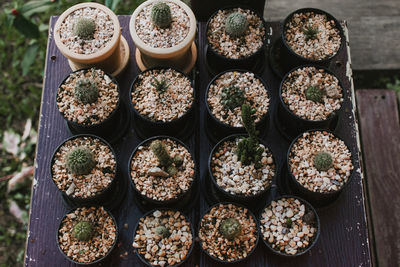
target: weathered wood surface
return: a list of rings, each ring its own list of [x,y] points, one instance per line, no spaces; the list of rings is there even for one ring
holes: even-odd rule
[[[395,92],[388,90],[356,90],[359,119],[361,128],[362,149],[367,179],[368,198],[370,207],[369,220],[371,223],[370,227],[371,244],[375,249],[375,259],[380,267],[400,266],[400,249],[397,242],[400,238],[400,196],[398,192],[400,191],[400,181],[398,171],[398,167],[400,160],[400,131],[399,118],[396,95]]]
[[[295,259],[288,259],[274,255],[260,242],[255,252],[248,261],[235,266],[370,266],[369,246],[362,186],[362,175],[360,169],[357,138],[358,134],[353,105],[353,98],[351,82],[351,70],[347,67],[349,50],[343,49],[337,57],[342,62],[341,66],[334,66],[333,70],[343,82],[348,97],[344,103],[344,112],[336,131],[350,146],[355,153],[355,171],[352,181],[337,201],[330,206],[318,211],[321,221],[321,236],[315,247],[307,254]],[[41,106],[38,147],[36,159],[36,168],[32,196],[30,222],[25,261],[25,266],[74,266],[65,259],[58,250],[56,244],[56,234],[58,223],[67,210],[63,205],[61,198],[50,178],[49,169],[50,158],[57,145],[70,135],[66,129],[63,120],[56,107],[55,96],[58,85],[70,71],[66,60],[59,52],[50,33],[44,89]],[[187,142],[191,148],[195,149],[200,171],[200,179],[204,179],[208,156],[212,147],[206,135],[204,127],[204,96],[207,84],[212,78],[205,66],[205,23],[200,23],[198,35],[201,39],[198,43],[198,67],[196,72],[197,88],[199,97],[196,110],[196,121],[195,135]],[[102,266],[143,266],[131,248],[134,226],[142,213],[134,201],[130,187],[121,207],[113,211],[119,226],[119,244]],[[123,29],[122,33],[128,41],[132,54],[128,68],[119,80],[124,101],[128,101],[129,86],[138,72],[134,62],[134,47],[128,32],[129,16],[119,16]],[[114,145],[118,159],[124,168],[124,175],[127,180],[127,168],[129,155],[140,141],[131,125],[128,134],[120,141]],[[267,135],[263,137],[276,155],[278,164],[282,164],[289,143],[279,135],[273,123],[271,123]],[[276,106],[279,80],[272,72],[266,61],[262,76],[268,84],[271,95],[271,110]],[[217,266],[214,262],[200,252],[197,243],[189,262],[184,266]],[[200,198],[189,215],[196,228],[201,215],[209,206],[201,193]],[[276,22],[268,24],[271,39],[276,39],[280,25]],[[51,19],[51,29],[54,25],[56,18]],[[122,226],[128,222],[128,230]]]
[[[399,47],[400,35],[400,2],[397,0],[382,0],[378,1],[370,0],[365,0],[361,1],[357,0],[299,0],[295,1],[289,0],[267,0],[264,11],[264,18],[269,21],[282,21],[288,14],[297,9],[305,7],[312,7],[322,9],[333,15],[339,20],[346,19],[351,37],[350,42],[352,49],[353,69],[358,70],[381,69],[400,69],[400,51]]]

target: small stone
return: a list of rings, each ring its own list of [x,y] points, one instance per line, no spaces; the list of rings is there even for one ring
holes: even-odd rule
[[[73,194],[76,187],[77,186],[73,183],[71,183],[71,184],[67,190],[66,189],[66,193],[68,196]]]
[[[167,177],[169,176],[168,172],[166,172],[160,168],[158,167],[153,167],[149,169],[147,173],[149,175],[159,177]]]

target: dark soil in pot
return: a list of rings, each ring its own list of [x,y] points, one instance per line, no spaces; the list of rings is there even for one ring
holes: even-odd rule
[[[264,56],[264,47],[266,40],[265,22],[262,17],[258,13],[251,9],[243,7],[228,7],[214,13],[207,22],[207,61],[210,61],[209,65],[213,70],[218,72],[235,67],[240,69],[255,70],[255,66],[262,65]]]
[[[135,149],[130,157],[128,169],[131,182],[133,188],[138,197],[143,201],[159,207],[172,207],[178,203],[182,206],[190,203],[195,195],[193,191],[197,173],[194,158],[187,146],[180,141],[172,137],[166,136],[157,136],[148,139],[139,144]]]
[[[345,97],[345,92],[339,79],[331,72],[326,68],[309,65],[305,65],[294,69],[285,75],[281,83],[279,91],[279,103],[275,119],[279,130],[287,137],[291,140],[299,134],[307,130],[316,128],[327,129],[333,129],[336,127],[339,115],[340,115]]]
[[[51,162],[50,169],[52,180],[56,185],[62,196],[71,207],[87,205],[103,205],[105,204],[113,206],[113,203],[121,200],[120,196],[124,196],[124,191],[118,190],[117,186],[121,180],[115,154],[112,148],[105,140],[93,135],[78,135],[69,138],[62,143],[54,152]],[[117,197],[115,193],[117,191],[120,193]]]
[[[283,256],[291,257],[298,256],[306,253],[314,246],[318,239],[320,232],[320,223],[318,215],[313,207],[307,202],[297,197],[287,195],[277,198],[265,206],[261,213],[260,220],[260,235],[266,246],[274,253]]]
[[[135,228],[133,244],[134,249],[140,260],[148,266],[178,266],[184,263],[189,257],[194,246],[194,232],[193,227],[187,217],[179,211],[166,209],[157,209],[148,212],[140,218]]]
[[[81,264],[85,265],[97,263],[105,259],[111,252],[117,243],[118,235],[118,229],[116,221],[112,214],[102,207],[82,207],[73,210],[64,216],[60,223],[57,234],[57,244],[60,251],[68,260],[76,264]]]
[[[234,263],[242,261],[251,256],[257,246],[259,237],[257,222],[254,215],[248,209],[241,205],[230,203],[218,203],[205,212],[200,222],[199,231],[200,246],[203,251],[214,260],[221,263]]]
[[[349,183],[354,167],[352,153],[346,144],[337,136],[331,132],[323,130],[311,130],[300,135],[292,142],[287,155],[287,170],[289,174],[289,184],[295,194],[300,196],[308,201],[317,207],[321,207],[333,202],[337,198],[344,188]]]
[[[131,86],[131,104],[135,117],[135,121],[134,126],[139,135],[145,138],[156,135],[167,135],[181,137],[190,134],[193,129],[193,112],[195,100],[195,91],[191,81],[187,75],[175,69],[169,68],[152,68],[138,75]]]

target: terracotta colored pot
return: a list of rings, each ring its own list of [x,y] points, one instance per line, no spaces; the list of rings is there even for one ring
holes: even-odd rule
[[[57,21],[54,30],[54,39],[58,48],[63,55],[68,58],[70,66],[74,70],[91,67],[96,67],[104,70],[114,76],[119,74],[127,64],[129,56],[129,47],[123,36],[121,39],[121,27],[118,18],[110,9],[103,5],[96,3],[89,2],[75,5],[63,12]],[[114,26],[114,32],[111,40],[106,45],[106,46],[91,54],[80,54],[71,50],[61,41],[60,32],[60,26],[69,15],[75,11],[88,7],[99,9],[108,15],[112,21]]]
[[[189,17],[190,22],[189,31],[186,37],[183,41],[172,47],[168,48],[154,48],[143,42],[139,37],[136,31],[135,24],[136,18],[143,8],[155,2],[159,2],[159,0],[148,0],[141,4],[133,13],[129,24],[131,37],[137,48],[136,51],[136,60],[139,67],[142,71],[148,68],[160,66],[170,66],[181,70],[187,74],[194,66],[197,56],[197,49],[194,43],[194,39],[196,34],[196,19],[191,9],[184,3],[178,0],[165,0],[168,2],[174,3],[184,10]]]

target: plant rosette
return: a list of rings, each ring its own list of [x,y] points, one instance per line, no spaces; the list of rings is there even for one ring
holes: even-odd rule
[[[135,114],[148,131],[153,133],[156,132],[160,133],[164,131],[166,134],[172,131],[176,132],[176,129],[183,129],[188,117],[192,111],[195,95],[190,79],[183,73],[177,70],[170,68],[153,68],[139,74],[133,83],[131,89],[131,103]]]
[[[143,198],[152,203],[160,205],[167,205],[175,203],[180,200],[185,196],[189,194],[195,180],[196,170],[195,163],[190,151],[182,142],[172,137],[164,136],[157,136],[148,139],[139,144],[132,153],[129,163],[129,174],[134,190]]]
[[[270,104],[270,97],[265,82],[257,75],[251,72],[240,70],[228,70],[216,76],[209,84],[206,94],[206,107],[210,116],[219,124],[234,131],[234,129],[245,131],[241,118],[241,106],[244,104],[248,104],[255,109],[255,123],[259,125],[267,117]]]
[[[211,16],[207,24],[207,43],[212,52],[222,58],[229,59],[237,61],[251,57],[259,53],[263,48],[266,38],[265,21],[256,12],[250,9],[236,7],[219,10]]]
[[[327,61],[333,58],[338,52],[343,43],[344,37],[343,30],[337,20],[333,16],[326,12],[318,9],[310,8],[303,8],[295,11],[288,16],[283,23],[282,39],[285,46],[293,56],[299,59],[314,63],[323,61]]]
[[[157,66],[171,66],[182,70],[187,74],[195,64],[197,54],[192,52],[196,50],[194,40],[196,33],[196,19],[192,11],[186,4],[181,1],[175,0],[148,0],[138,6],[132,14],[129,27],[131,36],[138,50],[136,54],[140,51],[141,58],[136,57],[137,64],[142,66],[141,70]]]
[[[184,263],[189,257],[194,245],[193,239],[194,235],[193,228],[186,216],[179,211],[164,209],[160,209],[150,211],[140,218],[138,223],[135,229],[134,240],[132,245],[140,259],[148,266],[178,266]]]
[[[339,194],[349,182],[354,168],[352,153],[344,141],[331,132],[324,130],[310,130],[299,135],[291,144],[287,155],[289,177],[294,189],[302,197],[315,205],[320,206],[327,204],[337,198]]]
[[[254,252],[259,240],[257,221],[251,211],[244,207],[236,204],[228,203],[218,203],[205,212],[201,220],[199,227],[199,232],[200,246],[203,251],[213,259],[219,262],[228,263],[233,263],[245,260],[247,258]]]
[[[63,12],[57,21],[54,30],[54,37],[56,45],[62,54],[69,59],[71,66],[73,70],[90,67],[96,67],[101,68],[110,73],[117,75],[121,72],[126,65],[129,57],[129,48],[125,39],[121,35],[121,29],[118,18],[110,9],[103,5],[96,3],[82,3],[73,6]]]
[[[258,148],[262,150],[259,165],[258,167],[254,161],[247,165],[243,163],[238,155],[238,151],[239,141],[248,136],[240,135],[233,135],[225,138],[218,143],[213,149],[210,155],[208,168],[211,179],[216,187],[223,195],[228,197],[232,200],[246,202],[262,195],[269,189],[276,174],[276,163],[270,149],[259,140]]]
[[[262,210],[260,218],[260,231],[262,239],[268,248],[276,254],[284,256],[298,256],[304,254],[310,250],[314,245],[316,243],[320,233],[320,222],[317,214],[315,210],[308,202],[293,196],[283,196],[271,202]]]
[[[115,154],[110,145],[102,139],[92,135],[78,135],[70,138],[63,142],[56,150],[53,155],[51,163],[51,176],[53,181],[57,187],[67,198],[80,203],[85,203],[96,202],[94,204],[100,204],[101,200],[111,189],[115,181],[117,173],[117,164]]]
[[[91,264],[99,262],[109,255],[117,243],[118,233],[117,225],[114,217],[103,207],[80,207],[66,214],[60,223],[57,234],[57,244],[62,254],[70,261],[77,264]]]

